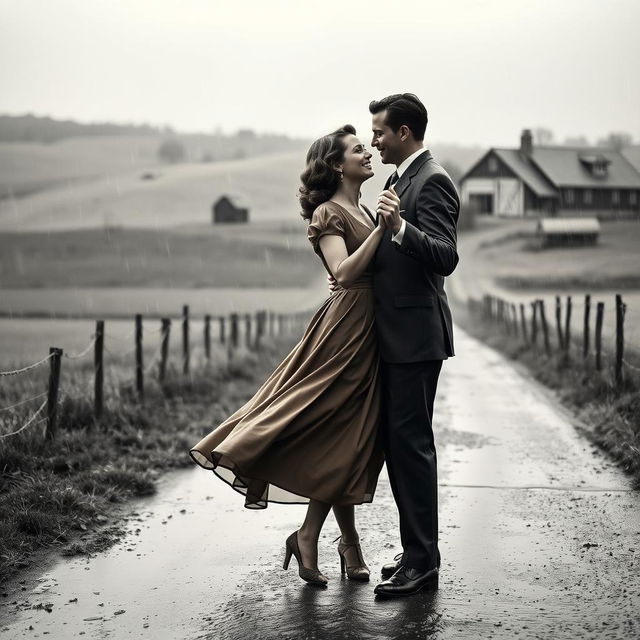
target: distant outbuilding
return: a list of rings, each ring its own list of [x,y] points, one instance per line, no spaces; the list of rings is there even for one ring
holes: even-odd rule
[[[249,219],[249,208],[247,203],[241,196],[235,195],[223,195],[212,205],[212,220],[213,224],[226,223],[248,223]]]
[[[537,224],[536,233],[541,247],[571,245],[596,245],[600,231],[600,225],[597,218],[567,217],[565,218],[544,218],[539,220]]]

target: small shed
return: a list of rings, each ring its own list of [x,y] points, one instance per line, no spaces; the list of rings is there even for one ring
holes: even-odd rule
[[[543,218],[538,221],[536,231],[536,235],[539,241],[541,247],[569,245],[596,245],[600,231],[600,225],[597,218],[588,218],[566,217],[564,218]]]
[[[227,223],[247,223],[249,220],[249,208],[247,203],[241,196],[235,195],[223,195],[212,206],[212,224]]]

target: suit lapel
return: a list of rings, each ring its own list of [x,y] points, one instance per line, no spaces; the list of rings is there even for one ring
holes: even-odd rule
[[[396,184],[395,189],[398,196],[401,197],[404,192],[408,187],[415,176],[423,165],[429,160],[433,158],[432,153],[428,150],[416,157],[404,172]]]

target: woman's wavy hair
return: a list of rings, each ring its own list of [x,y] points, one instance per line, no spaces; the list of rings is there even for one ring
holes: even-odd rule
[[[306,167],[300,176],[302,185],[299,189],[299,199],[302,210],[301,215],[305,220],[310,220],[315,209],[321,204],[329,200],[335,193],[340,183],[339,173],[335,170],[334,165],[344,159],[345,148],[342,139],[349,134],[356,135],[356,130],[352,125],[347,124],[333,132],[316,140],[309,149],[306,159]]]

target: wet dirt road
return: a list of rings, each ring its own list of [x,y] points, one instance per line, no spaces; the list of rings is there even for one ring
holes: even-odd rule
[[[282,569],[285,537],[300,525],[305,507],[296,505],[271,505],[264,511],[244,510],[242,497],[212,474],[198,467],[166,475],[157,496],[132,503],[128,535],[109,551],[88,559],[58,560],[2,589],[0,635],[4,638],[208,638],[215,639],[522,638],[640,638],[640,494],[631,490],[627,478],[588,442],[547,392],[494,352],[457,329],[457,356],[444,363],[437,399],[435,433],[438,450],[441,571],[440,590],[391,601],[376,601],[373,592],[380,566],[398,553],[397,515],[384,469],[373,504],[356,508],[365,558],[372,570],[372,582],[363,584],[341,579],[334,540],[339,531],[331,514],[319,547],[319,565],[331,581],[324,591],[301,582],[294,559],[288,571]]]

